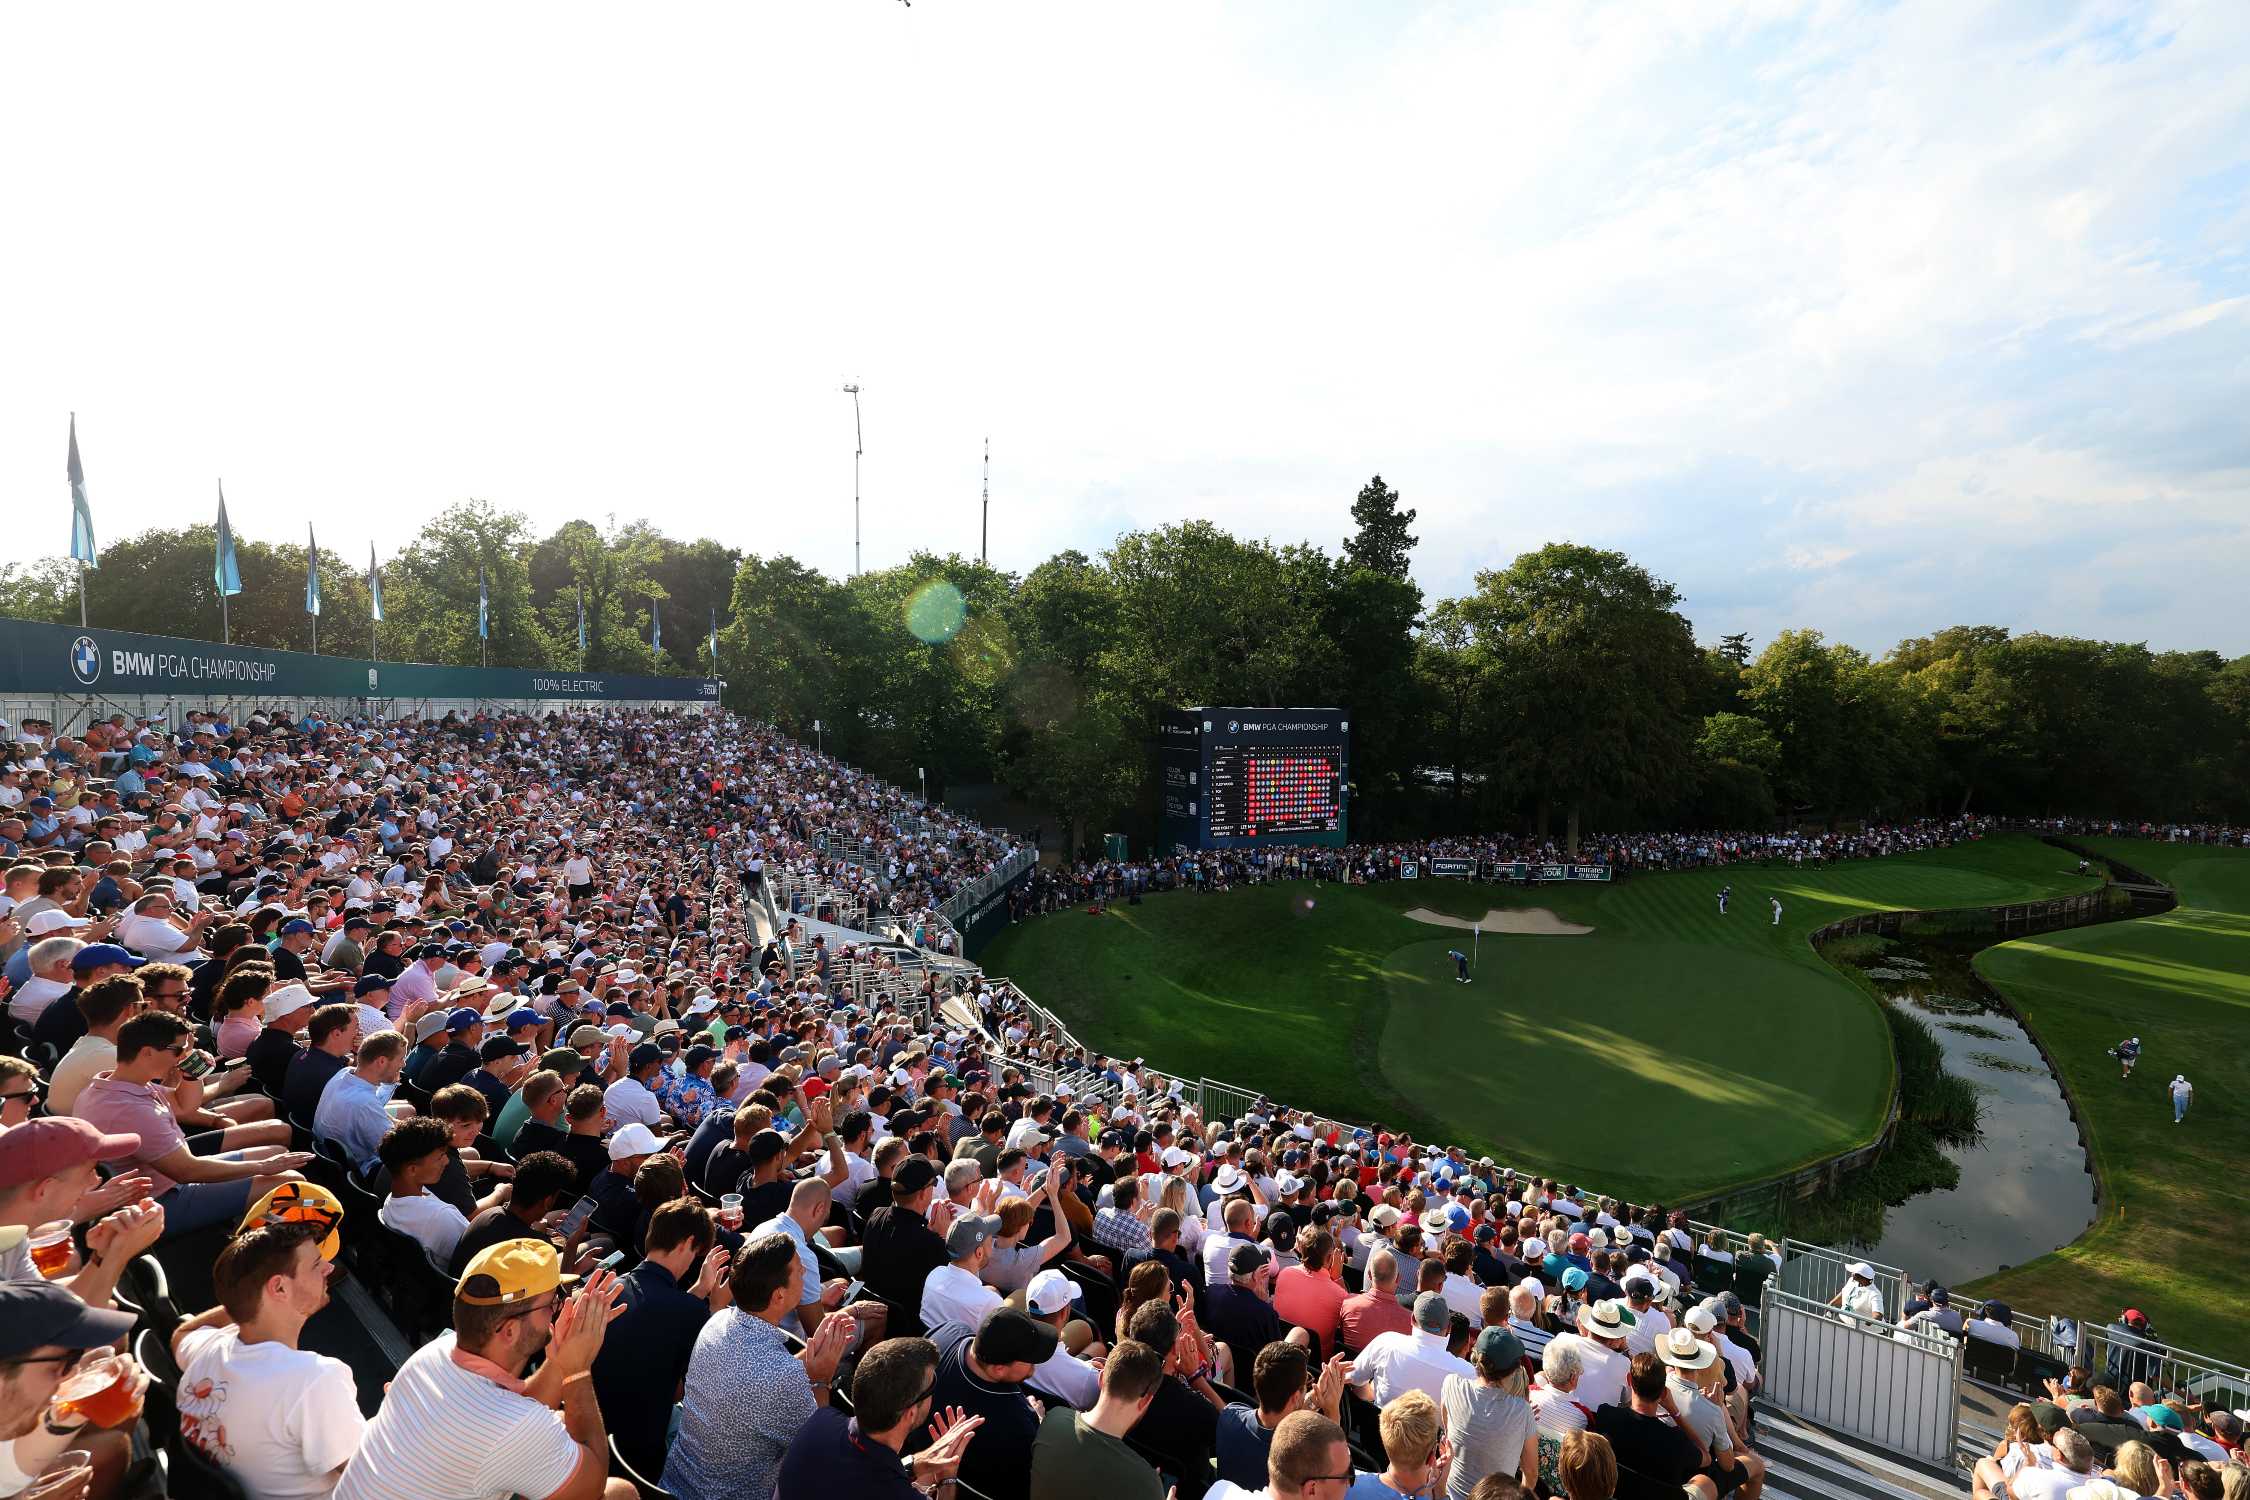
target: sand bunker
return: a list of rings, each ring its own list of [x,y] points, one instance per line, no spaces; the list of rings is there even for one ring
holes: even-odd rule
[[[1432,925],[1467,930],[1480,925],[1499,933],[1559,936],[1585,935],[1594,932],[1594,927],[1564,921],[1547,908],[1489,909],[1480,924],[1470,919],[1451,916],[1423,908],[1412,909],[1404,914],[1410,919]]]

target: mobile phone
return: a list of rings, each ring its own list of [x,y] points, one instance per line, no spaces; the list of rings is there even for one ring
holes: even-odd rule
[[[567,1240],[574,1237],[583,1230],[597,1208],[596,1202],[589,1196],[581,1196],[558,1226],[558,1232]]]
[[[600,1259],[597,1263],[597,1268],[601,1270],[615,1271],[626,1259],[624,1250],[617,1250]]]
[[[858,1301],[865,1288],[865,1282],[854,1278],[847,1287],[841,1300],[841,1305],[848,1306]]]

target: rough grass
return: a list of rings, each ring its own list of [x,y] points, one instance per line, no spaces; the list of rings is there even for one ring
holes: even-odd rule
[[[1428,879],[1357,888],[1286,883],[1212,895],[1174,892],[1097,917],[1058,912],[1005,932],[982,960],[1065,1017],[1088,1045],[1147,1057],[1154,1067],[1210,1076],[1353,1121],[1378,1120],[1631,1196],[1686,1197],[1757,1179],[1865,1142],[1880,1124],[1891,1084],[1891,1049],[1878,1006],[1814,952],[1806,938],[1816,926],[1865,910],[2006,903],[2089,888],[2067,857],[2029,838],[2003,837],[1937,853],[1811,869],[1750,867],[1642,877],[1612,886],[1504,888]],[[1493,906],[1542,906],[1597,929],[1589,937],[1484,937],[1415,924],[1400,914],[1414,905],[1472,917]],[[1455,985],[1447,949],[1480,950],[1475,984]],[[1715,892],[1731,883],[1733,914],[1717,916]],[[1768,895],[1784,901],[1784,922],[1772,925]]]
[[[2148,1312],[2160,1338],[2214,1355],[2241,1358],[2250,1340],[2243,1290],[2250,1285],[2250,1195],[2242,1165],[2250,1148],[2250,1054],[2250,852],[2101,838],[2086,843],[2176,887],[2183,905],[2164,916],[2017,941],[1989,949],[1977,959],[1981,974],[2020,1008],[2057,1061],[2087,1120],[2104,1189],[2096,1224],[2073,1245],[1980,1282],[1976,1290],[2005,1297],[2017,1308],[2109,1321],[2126,1305]],[[2183,1071],[2196,1087],[2188,1122],[2175,1127],[2166,1086]],[[2141,1036],[2144,1052],[2130,1082],[2105,1051],[2129,1034]]]

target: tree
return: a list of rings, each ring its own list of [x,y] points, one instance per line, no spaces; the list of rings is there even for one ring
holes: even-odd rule
[[[1476,749],[1490,739],[1476,732],[1489,693],[1492,657],[1476,647],[1468,612],[1461,600],[1447,599],[1430,609],[1415,645],[1414,675],[1429,705],[1427,742],[1434,746],[1441,765],[1447,769],[1455,828],[1467,827],[1463,814],[1470,776],[1485,758]]]
[[[1678,592],[1617,552],[1560,542],[1520,556],[1506,569],[1479,572],[1476,593],[1463,604],[1479,645],[1493,656],[1507,716],[1505,752],[1538,789],[1566,808],[1568,847],[1575,857],[1583,809],[1596,796],[1651,807],[1678,802],[1689,784],[1696,725],[1687,708],[1698,659],[1689,624],[1677,611]]]
[[[1351,508],[1357,531],[1345,544],[1345,561],[1348,566],[1403,580],[1408,576],[1410,554],[1419,539],[1408,532],[1418,513],[1415,509],[1399,509],[1399,496],[1377,474],[1361,489]]]
[[[1717,653],[1733,663],[1737,670],[1746,667],[1752,657],[1749,634],[1744,632],[1721,635]]]

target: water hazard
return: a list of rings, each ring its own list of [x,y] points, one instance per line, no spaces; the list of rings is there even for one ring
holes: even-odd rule
[[[1899,1266],[1917,1281],[1964,1282],[2034,1258],[2073,1240],[2089,1226],[2096,1212],[2093,1179],[2058,1083],[2021,1025],[2007,1012],[1978,1001],[1929,995],[1910,985],[1892,1000],[1927,1022],[1943,1048],[1946,1070],[1974,1083],[1980,1097],[1980,1130],[1974,1142],[1940,1148],[1961,1172],[1957,1187],[1924,1193],[1887,1209],[1882,1237],[1866,1249],[1871,1258]]]

